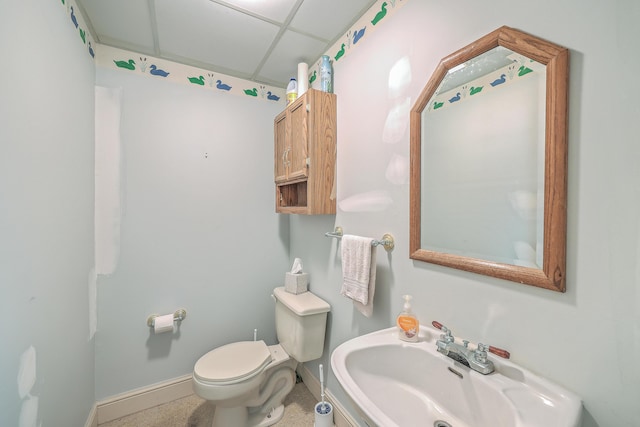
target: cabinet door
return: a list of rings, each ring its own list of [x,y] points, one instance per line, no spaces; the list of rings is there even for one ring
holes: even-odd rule
[[[274,119],[274,138],[275,142],[274,147],[274,170],[275,182],[282,182],[286,180],[288,148],[287,135],[287,125],[288,127],[286,109]]]
[[[286,155],[288,170],[287,176],[289,180],[294,180],[304,178],[308,176],[308,137],[309,133],[308,124],[307,97],[304,95],[291,105],[289,112],[290,140],[290,149]]]

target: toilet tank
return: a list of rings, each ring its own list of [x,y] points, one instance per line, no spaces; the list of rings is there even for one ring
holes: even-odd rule
[[[299,294],[294,294],[286,292],[284,287],[274,288],[274,296],[276,300],[275,318],[277,337],[279,342],[289,355],[299,362],[304,362],[320,358],[323,354],[327,315],[331,306],[326,302],[310,292],[306,292]]]

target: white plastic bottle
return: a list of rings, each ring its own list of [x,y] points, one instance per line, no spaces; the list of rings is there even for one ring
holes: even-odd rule
[[[297,99],[298,92],[297,87],[297,82],[295,78],[291,78],[289,83],[288,84],[286,93],[287,95],[287,105],[291,104],[291,103]]]
[[[405,300],[402,312],[398,315],[397,319],[398,335],[401,340],[412,342],[417,342],[419,333],[419,322],[416,316],[412,312],[410,301],[412,297],[411,295],[404,295],[403,298]]]

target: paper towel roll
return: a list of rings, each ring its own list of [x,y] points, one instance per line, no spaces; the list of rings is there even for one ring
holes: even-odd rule
[[[167,332],[173,332],[174,328],[174,314],[166,314],[168,315],[159,316],[155,317],[154,322],[154,333],[157,334]]]
[[[299,63],[298,66],[298,97],[307,91],[308,87],[308,65],[305,63]]]

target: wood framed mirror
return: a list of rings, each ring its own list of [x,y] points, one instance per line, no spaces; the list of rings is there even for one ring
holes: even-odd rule
[[[410,112],[410,154],[411,158],[410,189],[410,258],[560,292],[565,292],[567,157],[568,50],[527,33],[503,26],[441,60]]]

